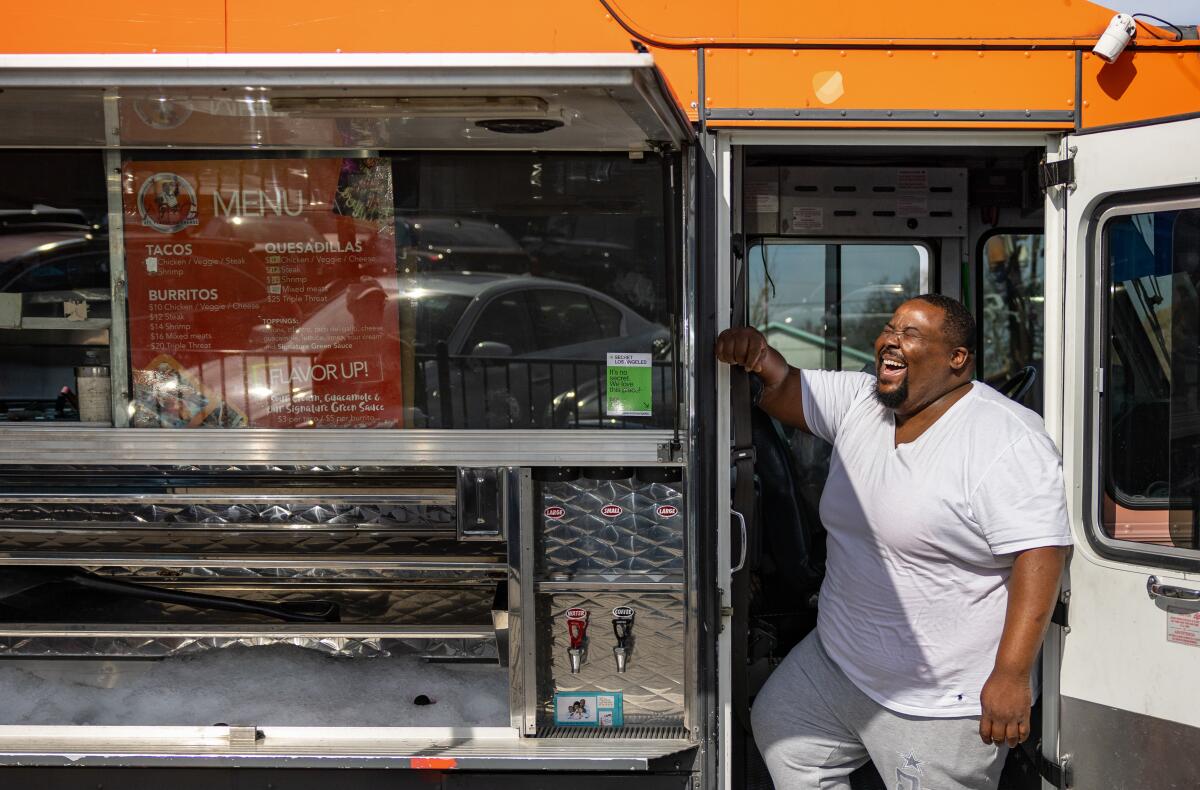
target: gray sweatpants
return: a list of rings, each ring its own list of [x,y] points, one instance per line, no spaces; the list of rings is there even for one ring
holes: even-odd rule
[[[784,659],[758,694],[752,712],[753,732],[777,790],[849,790],[849,774],[872,759],[889,790],[981,790],[997,787],[1008,746],[983,745],[978,733],[978,718],[924,718],[895,713],[878,704],[854,685],[828,656],[814,631]]]

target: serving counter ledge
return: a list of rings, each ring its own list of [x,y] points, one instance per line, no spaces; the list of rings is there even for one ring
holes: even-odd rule
[[[682,737],[643,738],[565,737],[521,738],[510,728],[376,728],[168,727],[56,727],[0,726],[0,764],[19,766],[194,767],[312,767],[459,770],[551,771],[568,770],[645,772],[689,769],[696,744]],[[664,730],[663,734],[682,735],[681,731]]]

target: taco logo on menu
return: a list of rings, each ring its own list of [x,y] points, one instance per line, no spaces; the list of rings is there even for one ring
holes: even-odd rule
[[[170,234],[175,233],[189,226],[199,225],[197,197],[194,188],[185,178],[171,172],[159,172],[151,176],[142,184],[137,197],[137,208],[143,224],[159,232]]]

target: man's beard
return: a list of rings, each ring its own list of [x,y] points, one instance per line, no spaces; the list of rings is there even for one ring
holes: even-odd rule
[[[882,392],[877,381],[875,391],[875,396],[878,402],[886,408],[894,410],[904,403],[908,396],[908,384],[906,376],[897,389],[889,393]]]

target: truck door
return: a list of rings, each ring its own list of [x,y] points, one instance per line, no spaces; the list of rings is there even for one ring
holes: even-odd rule
[[[1200,118],[1070,136],[1061,151],[1073,169],[1058,167],[1058,216],[1065,219],[1065,267],[1061,281],[1047,286],[1047,313],[1063,309],[1061,345],[1048,343],[1049,366],[1061,364],[1061,403],[1047,406],[1048,425],[1061,432],[1075,538],[1057,629],[1048,641],[1047,703],[1057,702],[1058,741],[1055,755],[1052,726],[1042,748],[1053,763],[1045,773],[1055,785],[1080,788],[1195,787],[1200,783],[1200,534],[1200,152]]]

